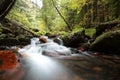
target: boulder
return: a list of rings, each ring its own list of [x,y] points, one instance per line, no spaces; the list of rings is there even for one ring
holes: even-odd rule
[[[91,50],[96,51],[107,53],[114,54],[120,54],[120,30],[114,30],[116,31],[111,31],[104,33],[98,37],[96,39],[91,45],[90,48],[91,46]]]
[[[20,38],[21,39],[11,38],[3,38],[1,39],[0,40],[0,46],[11,46],[22,45],[26,45],[30,43],[30,39]]]
[[[68,47],[74,47],[75,48],[81,46],[78,44],[86,42],[85,41],[85,31],[83,30],[84,31],[79,31],[71,35],[66,36],[62,38],[64,45]]]

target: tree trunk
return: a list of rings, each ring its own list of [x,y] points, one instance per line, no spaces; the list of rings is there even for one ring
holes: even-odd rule
[[[93,3],[93,22],[96,22],[97,20],[97,11],[98,5],[97,7],[98,1],[99,0],[94,0]]]
[[[99,1],[98,8],[98,14],[99,20],[97,21],[101,22],[104,22],[104,9],[103,0],[97,0]]]
[[[0,8],[0,13],[1,17],[0,15],[0,20],[1,20],[7,15],[14,5],[16,1],[17,0],[5,0],[1,3]]]
[[[69,24],[63,16],[56,6],[54,0],[52,0],[52,3],[54,7],[58,13],[67,25],[68,29],[71,31],[72,31],[71,26]]]

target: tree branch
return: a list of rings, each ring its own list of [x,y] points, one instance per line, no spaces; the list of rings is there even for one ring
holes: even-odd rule
[[[56,5],[55,4],[54,0],[52,0],[52,3],[54,7],[58,13],[67,25],[67,26],[70,31],[72,31],[72,30],[69,24],[66,20],[58,9]]]

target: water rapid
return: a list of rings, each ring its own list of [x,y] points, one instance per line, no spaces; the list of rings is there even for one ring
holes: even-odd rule
[[[71,73],[70,71],[66,69],[63,65],[58,62],[57,60],[50,57],[45,56],[42,54],[50,55],[51,53],[52,57],[54,54],[55,56],[58,55],[70,55],[71,53],[69,49],[69,48],[66,47],[58,44],[52,41],[53,40],[49,40],[49,42],[45,43],[41,43],[39,40],[39,38],[32,38],[30,44],[20,49],[19,50],[18,52],[22,55],[26,55],[28,56],[23,58],[25,62],[25,64],[24,65],[27,71],[25,76],[24,79],[25,80],[70,80],[70,78],[72,78],[70,73]]]
[[[31,43],[28,45],[18,50],[20,51],[17,51],[21,54],[24,54],[22,53],[27,54],[35,54],[36,53],[41,55],[44,54],[42,55],[54,56],[58,56],[62,55],[66,56],[67,55],[71,55],[71,53],[70,49],[62,45],[63,43],[61,39],[59,39],[60,43],[61,44],[55,43],[52,39],[48,39],[47,37],[44,38],[46,38],[48,42],[47,43],[43,43],[38,39],[40,38],[33,38],[31,39]]]

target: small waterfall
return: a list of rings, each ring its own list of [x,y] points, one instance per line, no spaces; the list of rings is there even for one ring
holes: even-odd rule
[[[41,43],[39,39],[40,38],[32,38],[31,41],[30,45],[25,46],[25,47],[21,49],[20,48],[18,52],[22,54],[23,53],[28,54],[32,54],[30,53],[34,54],[37,53],[38,54],[42,54],[50,56],[58,56],[62,55],[66,56],[67,55],[71,55],[71,53],[70,49],[64,46],[63,47],[63,43],[61,39],[59,38],[57,38],[57,40],[59,43],[58,44],[53,41],[54,40],[49,39],[45,36],[44,38],[48,40],[47,41],[46,43]]]
[[[40,43],[39,38],[32,38],[31,41],[30,45],[31,44],[33,46],[35,46]]]
[[[23,57],[26,61],[25,65],[23,66],[27,67],[27,72],[25,77],[24,80],[70,80],[72,78],[70,73],[71,71],[69,70],[57,61],[57,60],[50,57],[48,57],[40,54],[44,53],[47,55],[57,56],[55,55],[66,55],[71,54],[71,53],[70,49],[64,46],[58,44],[49,39],[47,43],[43,43],[41,42],[40,44],[39,38],[32,38],[31,40],[31,44],[26,46],[18,51],[19,53],[24,55],[25,54],[29,56],[27,58]]]
[[[42,53],[42,48],[37,45],[40,43],[39,38],[32,38],[31,41],[30,45],[28,45],[24,47],[23,48],[18,50],[19,53],[22,54],[28,54],[26,55],[31,54],[35,54],[36,53],[41,55]]]

